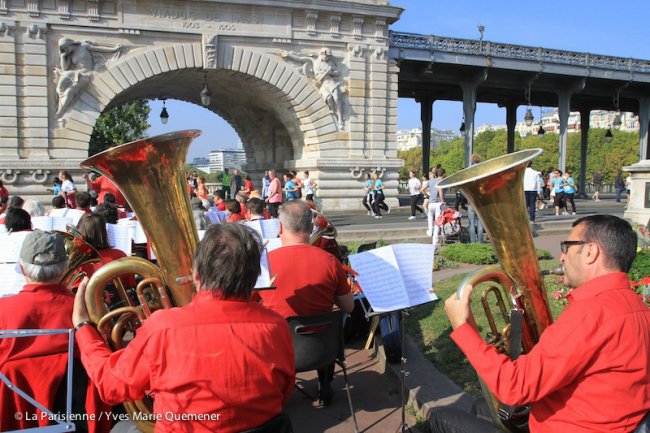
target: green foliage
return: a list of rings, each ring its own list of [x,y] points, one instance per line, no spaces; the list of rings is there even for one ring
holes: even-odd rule
[[[89,143],[89,156],[103,151],[111,147],[130,142],[144,137],[147,130],[150,126],[148,122],[148,117],[150,110],[147,100],[137,100],[132,102],[119,106],[104,112],[100,115],[95,124]]]
[[[497,257],[491,245],[487,244],[472,243],[468,244],[456,243],[458,244],[452,244],[440,251],[440,255],[450,260],[463,263],[476,264],[493,264],[497,262]]]
[[[635,281],[638,281],[647,276],[650,276],[650,253],[644,250],[637,252],[636,258],[633,263],[632,267],[628,273],[629,278]]]
[[[638,148],[639,136],[637,132],[614,131],[613,139],[609,144],[604,140],[606,129],[591,128],[588,135],[587,158],[586,164],[587,181],[589,182],[594,171],[600,170],[604,176],[603,183],[612,184],[620,168],[638,162]],[[515,150],[538,148],[543,149],[543,153],[533,161],[533,168],[540,171],[548,171],[550,167],[557,167],[559,159],[559,134],[548,133],[541,136],[535,134],[522,138],[516,133],[515,138]],[[462,136],[452,140],[443,142],[430,152],[430,166],[441,164],[449,175],[464,167],[464,142]],[[480,155],[482,162],[507,153],[507,132],[503,130],[492,131],[488,130],[475,136],[473,152]],[[573,172],[573,177],[578,181],[580,177],[580,133],[568,134],[566,168]],[[422,148],[415,148],[410,150],[400,152],[398,157],[405,160],[405,165],[400,171],[400,178],[407,178],[408,170],[414,169],[420,174],[422,162]]]

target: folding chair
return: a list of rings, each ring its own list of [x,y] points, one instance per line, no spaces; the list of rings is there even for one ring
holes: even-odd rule
[[[345,361],[343,334],[343,312],[339,310],[323,314],[310,316],[296,316],[287,318],[292,337],[295,355],[295,368],[297,373],[320,369],[335,363],[339,365],[343,371],[349,405],[353,420],[355,433],[359,432],[358,428],[349,386]],[[296,388],[313,401],[316,400],[296,384]]]

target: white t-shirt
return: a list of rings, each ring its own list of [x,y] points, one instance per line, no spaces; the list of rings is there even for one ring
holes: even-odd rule
[[[420,191],[421,183],[418,178],[414,177],[408,180],[408,186],[410,195],[416,195],[420,194]]]
[[[308,177],[303,180],[303,186],[305,191],[305,195],[307,195],[314,194],[314,190],[312,186],[312,182],[310,177]]]
[[[65,180],[64,182],[63,180],[61,187],[61,191],[64,192],[70,193],[75,191],[76,189],[76,187],[73,182],[69,180]]]
[[[524,178],[523,182],[524,186],[524,191],[537,192],[538,186],[538,178],[540,174],[539,172],[535,170],[530,167],[526,167],[524,174]]]
[[[437,188],[438,182],[439,184],[441,180],[442,182],[442,178],[434,178],[429,181],[429,189],[430,201],[433,203],[441,201],[439,195],[440,190]]]

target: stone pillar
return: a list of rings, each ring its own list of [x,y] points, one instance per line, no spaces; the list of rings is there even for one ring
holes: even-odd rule
[[[581,137],[580,155],[580,177],[578,198],[587,198],[585,186],[587,178],[586,168],[587,164],[587,154],[588,136],[590,125],[590,116],[591,108],[582,108],[580,111]]]
[[[516,116],[516,112],[518,104],[514,103],[510,103],[505,106],[506,110],[507,139],[507,153],[513,153],[515,149],[515,138]]]
[[[370,90],[367,86],[367,81],[366,72],[368,65],[367,55],[368,51],[359,44],[354,44],[347,47],[348,53],[348,57],[347,61],[349,70],[348,93],[349,108],[346,128],[349,132],[349,156],[359,158],[372,157],[371,143],[368,139],[368,124],[366,121],[370,114],[369,97]],[[351,113],[362,113],[366,116],[352,116]]]
[[[16,56],[17,44],[15,38],[15,31],[16,23],[12,21],[7,21],[3,20],[0,24],[0,64],[0,82],[5,90],[0,95],[0,159],[5,160],[15,160],[19,159],[18,148],[18,114],[17,110],[18,104],[16,70]]]
[[[23,28],[19,28],[17,37],[22,39],[22,50],[16,54],[16,89],[18,98],[17,115],[18,127],[22,134],[18,140],[18,150],[21,158],[50,160],[49,145],[48,87],[52,85],[49,80],[46,40],[46,28],[43,24],[25,23]]]
[[[424,98],[417,100],[421,106],[422,137],[422,173],[424,174],[429,172],[430,164],[431,137],[432,115],[432,107],[434,100],[431,98]]]
[[[566,156],[568,136],[568,120],[570,112],[570,100],[572,92],[570,91],[564,90],[558,92],[558,111],[560,123],[559,142],[559,158],[558,167],[563,173],[566,169]]]
[[[464,157],[464,166],[468,168],[470,159],[473,152],[474,124],[474,120],[476,108],[476,91],[480,84],[487,79],[487,68],[473,80],[470,82],[461,82],[460,84],[463,91],[463,108],[465,123],[465,131],[464,146],[465,150]]]
[[[650,119],[650,98],[639,98],[639,160],[647,160],[650,153],[648,136],[648,127]]]

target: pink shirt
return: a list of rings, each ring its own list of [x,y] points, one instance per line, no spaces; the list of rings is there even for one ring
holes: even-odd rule
[[[279,203],[282,201],[281,186],[279,179],[277,177],[272,179],[269,187],[269,200],[268,198],[269,203]]]

